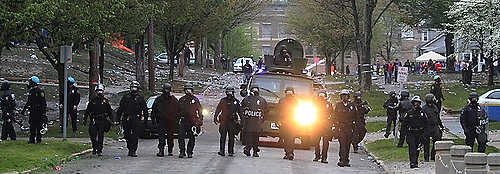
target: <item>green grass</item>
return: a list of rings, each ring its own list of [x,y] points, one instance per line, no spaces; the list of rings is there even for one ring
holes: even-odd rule
[[[369,93],[365,92],[364,94],[363,92],[363,100],[366,100],[369,104],[372,110],[366,115],[369,117],[375,117],[386,116],[386,110],[387,109],[383,108],[383,105],[388,98],[389,96],[380,91],[370,91]]]
[[[73,134],[75,133],[72,132],[71,124],[72,123],[68,122],[67,133],[67,138],[89,138],[89,128],[88,124],[86,125],[81,124],[83,123],[78,123],[78,133]],[[62,133],[60,132],[59,123],[55,123],[52,127],[49,127],[47,132],[44,136],[44,137],[48,137],[61,138],[63,137]],[[119,128],[118,126],[114,126],[112,127],[111,127],[110,131],[106,133],[105,134],[104,136],[109,138],[116,139],[117,139],[123,135],[119,133]],[[29,136],[29,132],[18,132],[18,136],[23,137],[25,137]]]
[[[500,122],[492,121],[490,121],[488,127],[489,130],[500,130]]]
[[[443,85],[443,94],[445,99],[443,102],[444,107],[453,110],[461,110],[465,106],[468,97],[471,92],[476,92],[481,95],[490,90],[495,88],[491,86],[485,86],[487,85],[465,88],[461,83],[447,83]],[[409,90],[410,93],[418,95],[423,98],[426,94],[430,93],[431,84],[426,84],[418,87],[410,86]]]
[[[375,122],[370,122],[366,123],[366,128],[368,133],[373,133],[381,130],[386,127],[386,122],[382,121],[379,121]]]
[[[408,146],[405,142],[403,148],[397,148],[393,143],[393,139],[383,139],[381,140],[377,140],[377,141],[366,144],[366,146],[370,152],[374,154],[376,156],[381,160],[389,162],[408,162],[409,160],[408,150]],[[492,146],[487,146],[486,151],[487,154],[492,153],[496,153],[500,152],[500,149],[498,149]],[[455,145],[461,144],[465,144],[463,139],[456,139],[454,140]],[[420,152],[419,160],[423,162],[423,151]],[[477,142],[474,148],[474,152],[477,152]]]
[[[45,171],[50,170],[59,165],[62,159],[69,156],[74,153],[80,152],[90,148],[90,145],[72,142],[52,141],[44,141],[40,144],[27,144],[26,141],[5,141],[0,143],[0,173],[18,171],[16,172],[20,172],[34,168],[39,167],[39,171]]]

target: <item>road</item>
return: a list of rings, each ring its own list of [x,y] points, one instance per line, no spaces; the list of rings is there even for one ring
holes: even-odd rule
[[[194,158],[190,159],[186,158],[181,159],[177,157],[178,153],[177,141],[174,148],[174,156],[168,156],[160,158],[155,156],[157,152],[157,140],[149,140],[143,139],[139,141],[138,158],[127,157],[127,151],[125,142],[119,142],[105,146],[102,157],[87,155],[80,157],[80,160],[74,160],[62,166],[62,170],[50,172],[52,173],[163,173],[233,173],[252,174],[256,173],[263,174],[270,173],[274,174],[279,173],[384,173],[383,169],[371,160],[368,160],[368,155],[364,152],[357,154],[351,153],[351,168],[343,168],[337,167],[339,146],[338,141],[331,142],[329,153],[329,164],[324,164],[312,161],[314,152],[313,149],[307,150],[296,150],[296,159],[292,161],[282,159],[284,153],[282,148],[262,147],[259,158],[245,156],[242,152],[244,147],[238,143],[235,146],[236,155],[233,157],[222,157],[217,154],[219,147],[219,139],[218,127],[212,123],[213,117],[209,117],[204,119],[204,134],[200,136],[197,140],[194,152]],[[214,97],[205,97],[202,101],[202,105],[213,109],[217,101]],[[113,159],[118,155],[121,159]]]

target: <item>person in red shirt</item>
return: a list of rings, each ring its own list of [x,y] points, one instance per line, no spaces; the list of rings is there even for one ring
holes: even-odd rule
[[[435,68],[436,72],[440,72],[441,68],[442,70],[442,65],[438,62],[435,63]]]
[[[394,67],[394,65],[391,61],[388,65],[388,80],[389,84],[392,84],[392,78]]]

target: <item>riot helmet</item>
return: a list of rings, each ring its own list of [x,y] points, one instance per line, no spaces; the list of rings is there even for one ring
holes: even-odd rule
[[[184,86],[184,90],[185,94],[192,95],[193,93],[193,85],[191,83],[187,82]]]
[[[471,94],[470,92],[469,98],[469,102],[470,100],[471,104],[475,104],[473,105],[477,104],[479,96],[476,92],[472,92]]]
[[[288,96],[293,96],[295,93],[295,91],[293,87],[287,87],[285,90],[285,95]]]
[[[162,87],[163,88],[163,92],[167,94],[171,92],[172,87],[170,83],[164,83]]]
[[[432,94],[426,94],[425,96],[425,100],[426,104],[433,104],[435,101],[435,96]]]
[[[2,91],[5,90],[9,90],[10,89],[10,85],[9,81],[5,80],[1,83],[0,91],[1,89]]]
[[[354,94],[354,99],[358,101],[361,101],[362,95],[361,91],[356,91]]]
[[[253,84],[250,88],[250,94],[255,96],[259,96],[259,94],[260,88],[258,86],[254,85]]]
[[[28,88],[32,88],[33,87],[38,86],[39,82],[40,84],[40,79],[36,76],[32,76],[28,81]]]
[[[235,89],[232,87],[229,86],[225,88],[225,92],[228,97],[234,97],[234,95]]]
[[[414,108],[419,108],[421,107],[422,99],[421,101],[420,96],[417,95],[413,97],[411,101]]]
[[[347,89],[343,89],[342,91],[341,89],[340,95],[340,99],[344,102],[348,102],[349,100],[349,94],[350,94],[348,90]]]
[[[401,98],[402,99],[408,99],[409,97],[409,92],[407,90],[403,90],[400,92]]]
[[[137,81],[132,81],[130,85],[130,88],[131,92],[137,92],[138,91],[140,87],[140,83]]]

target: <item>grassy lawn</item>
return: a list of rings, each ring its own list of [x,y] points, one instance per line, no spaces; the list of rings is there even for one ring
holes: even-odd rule
[[[380,159],[384,161],[391,162],[408,162],[409,160],[408,149],[408,145],[405,143],[403,148],[397,148],[393,143],[393,139],[384,139],[382,140],[378,140],[374,142],[366,144],[366,146],[371,153],[372,153]],[[500,149],[498,149],[492,146],[487,146],[486,153],[496,153],[500,152]],[[456,144],[465,144],[463,139],[457,139],[453,140]],[[423,151],[421,151],[419,158],[420,161],[423,161]],[[477,143],[474,147],[474,151],[477,152]]]
[[[378,121],[376,122],[370,122],[366,123],[367,134],[368,133],[372,133],[382,130],[384,128],[386,128],[386,122],[382,121]]]
[[[500,122],[492,121],[491,122],[490,120],[488,129],[491,130],[500,130]]]
[[[443,85],[443,94],[445,99],[443,102],[444,107],[453,110],[460,110],[466,105],[466,101],[468,97],[471,92],[476,92],[481,95],[490,90],[494,89],[494,87],[485,85],[466,88],[460,83],[447,83]],[[418,96],[423,97],[427,94],[430,93],[430,89],[431,85],[430,84],[426,85],[418,86],[419,87],[411,86],[409,87],[410,93],[420,95]]]
[[[88,138],[89,136],[88,130],[89,130],[88,124],[86,125],[81,124],[83,123],[78,123],[78,133],[74,134],[72,131],[71,124],[72,123],[68,122],[67,133],[67,137],[70,138]],[[60,133],[59,123],[55,123],[54,126],[50,127],[49,128],[47,132],[44,136],[44,137],[48,137],[61,138],[63,137],[62,133]],[[113,126],[109,132],[105,133],[105,135],[103,136],[110,138],[117,139],[123,135],[119,133],[119,127],[117,126]],[[20,132],[19,131],[18,136],[22,137],[26,137],[29,136],[29,132]]]
[[[26,141],[5,141],[0,144],[0,173],[18,171],[16,172],[20,172],[31,169],[39,166],[41,171],[46,171],[52,169],[60,163],[62,159],[69,156],[74,153],[80,152],[90,148],[90,145],[83,144],[79,143],[70,142],[52,141],[45,141],[40,144],[27,144]]]

